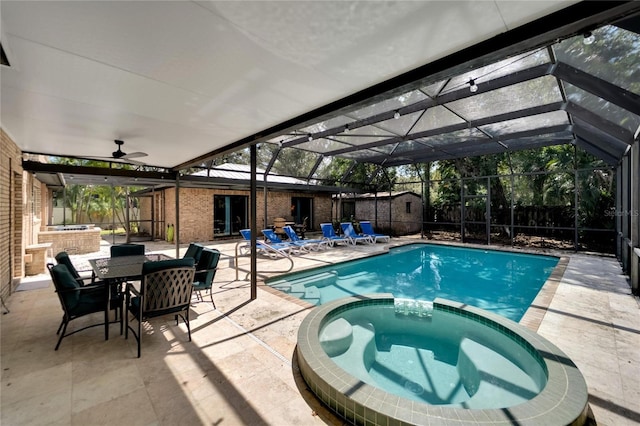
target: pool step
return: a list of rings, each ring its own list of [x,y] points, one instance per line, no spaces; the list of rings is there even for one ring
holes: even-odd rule
[[[368,367],[375,359],[375,328],[369,323],[357,323],[352,325],[353,329],[353,339],[351,344],[347,351],[338,356],[334,357],[334,361],[340,358],[346,361],[346,365],[349,365],[349,374],[365,382],[370,382]]]
[[[334,283],[339,283],[342,281],[348,281],[351,286],[354,282],[363,281],[367,282],[373,280],[378,279],[378,275],[376,273],[365,271],[361,271],[363,272],[359,272],[347,275],[342,275],[338,277]]]
[[[300,292],[300,286],[305,287],[322,287],[336,284],[337,273],[331,271],[329,272],[325,272],[313,275],[290,280],[282,280],[274,281],[270,286],[284,292],[291,293],[296,292]]]
[[[288,290],[284,290],[281,288],[275,287],[282,291],[286,291],[290,295],[300,299],[306,300],[313,304],[318,304],[320,297],[320,291],[317,287],[312,285],[308,286],[300,283],[292,284]]]
[[[509,360],[493,350],[469,338],[463,338],[460,344],[460,348],[457,368],[465,388],[471,397],[466,403],[466,408],[478,408],[507,407],[519,404],[532,398],[540,392],[539,388],[531,377]]]

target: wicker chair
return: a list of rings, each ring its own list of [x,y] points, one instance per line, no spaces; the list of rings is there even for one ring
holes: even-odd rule
[[[137,339],[138,358],[141,354],[142,322],[151,318],[168,315],[174,315],[177,323],[179,315],[187,326],[189,341],[191,341],[189,318],[189,313],[195,269],[193,258],[178,259],[143,263],[140,291],[136,289],[130,282],[127,286],[125,303],[127,322],[125,332],[125,339],[128,339],[129,329]],[[131,316],[138,321],[137,332],[129,323]]]

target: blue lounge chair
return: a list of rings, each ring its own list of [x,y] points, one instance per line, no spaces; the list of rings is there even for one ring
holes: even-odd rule
[[[291,246],[287,245],[270,244],[265,241],[256,240],[256,245],[258,253],[272,258],[283,257],[290,258]],[[241,252],[245,251],[247,252],[251,250],[250,243],[251,237],[251,233],[250,229],[244,229],[239,231],[245,241],[245,244],[239,247]]]
[[[295,254],[302,252],[308,252],[308,248],[305,248],[303,244],[301,244],[290,241],[285,242],[278,236],[274,230],[270,229],[263,229],[262,232],[266,240],[270,245],[280,247],[287,247]]]
[[[349,244],[353,245],[354,244],[350,238],[337,236],[331,223],[321,223],[320,225],[322,230],[323,236],[323,240],[327,241],[328,245],[332,248],[335,244],[339,244],[341,243],[346,245]]]
[[[371,244],[374,242],[373,238],[367,235],[358,235],[353,227],[352,223],[348,222],[349,223],[341,223],[341,227],[345,236],[349,237],[353,242],[354,245],[359,242],[365,244]]]
[[[375,233],[371,224],[370,221],[360,221],[360,226],[364,235],[367,235],[373,238],[373,242],[376,243],[379,241],[386,242],[390,242],[390,236],[382,234]]]
[[[292,243],[300,245],[301,247],[305,247],[310,249],[314,251],[318,251],[320,249],[324,249],[328,247],[328,242],[320,239],[310,239],[304,240],[299,237],[295,231],[291,226],[284,226],[283,229],[286,234]]]

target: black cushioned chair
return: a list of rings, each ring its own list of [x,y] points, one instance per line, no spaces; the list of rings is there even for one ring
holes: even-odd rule
[[[110,253],[111,257],[117,257],[139,255],[145,255],[145,246],[141,244],[121,244],[119,245],[112,245],[110,248]],[[124,298],[122,288],[126,280],[122,279],[123,280],[111,280],[112,289],[111,290],[112,298],[111,307],[116,310],[119,306],[122,314],[122,305]],[[121,314],[121,332],[122,334],[123,322],[123,318]],[[116,311],[116,320],[117,318],[117,309]]]
[[[64,312],[62,321],[56,333],[60,336],[54,350],[58,350],[63,338],[90,327],[104,325],[105,331],[105,340],[108,340],[108,328],[109,320],[108,316],[109,308],[109,292],[108,287],[102,282],[81,286],[73,275],[64,264],[53,265],[48,263],[48,268],[62,307]],[[90,325],[66,334],[68,323],[75,319],[98,312],[104,312],[104,321],[100,323]]]
[[[212,284],[217,270],[217,266],[220,256],[220,252],[216,249],[207,249],[205,248],[196,267],[196,270],[194,278],[193,289],[199,301],[204,301],[201,294],[202,291],[208,290],[213,307],[216,308],[212,294]]]
[[[120,245],[111,245],[110,250],[111,257],[129,256],[138,255],[145,255],[145,246],[140,244],[122,244]]]
[[[74,277],[78,282],[80,286],[85,286],[85,280],[90,280],[92,283],[95,282],[95,272],[87,270],[78,271],[73,264],[67,252],[63,251],[55,255],[55,258],[58,264],[64,264],[68,270]],[[81,276],[79,272],[92,272],[90,276]]]
[[[173,314],[178,324],[178,316],[182,317],[187,327],[189,339],[191,341],[189,318],[189,313],[193,279],[195,270],[193,258],[187,258],[143,263],[142,278],[139,291],[131,283],[127,285],[125,305],[127,312],[127,323],[125,331],[125,338],[128,338],[129,329],[137,339],[138,357],[141,357],[141,342],[142,332],[141,323],[151,318],[161,316]],[[137,332],[129,325],[129,321],[132,316],[138,321]]]
[[[198,261],[199,262],[201,254],[204,248],[205,247],[200,244],[196,243],[190,243],[189,247],[188,248],[183,257],[184,258],[190,257],[194,259],[197,265]]]

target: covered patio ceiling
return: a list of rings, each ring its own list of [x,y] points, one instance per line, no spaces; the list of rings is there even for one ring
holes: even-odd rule
[[[273,143],[275,154],[298,148],[314,158],[314,165],[296,176],[311,180],[324,162],[336,157],[388,166],[517,150],[571,142],[611,164],[616,164],[636,137],[640,123],[639,2],[299,2],[2,2],[2,45],[11,66],[2,65],[2,126],[25,153],[110,159],[114,139],[125,139],[124,152],[144,151],[143,164],[168,169],[161,179],[193,166],[209,167],[217,156],[253,144]],[[141,176],[124,174],[117,182],[138,186]],[[577,48],[588,32],[597,38],[587,50]],[[624,38],[625,52],[610,45],[618,36]],[[115,173],[96,174],[97,182]],[[624,73],[615,64],[626,59]]]

